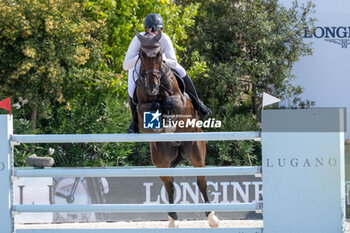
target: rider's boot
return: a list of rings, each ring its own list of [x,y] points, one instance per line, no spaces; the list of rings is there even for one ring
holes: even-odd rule
[[[128,103],[130,107],[131,113],[132,115],[129,128],[128,129],[128,133],[139,133],[138,119],[137,110],[137,105],[133,103],[132,97],[128,96]]]
[[[203,103],[199,98],[193,83],[189,76],[186,74],[185,78],[184,76],[183,79],[186,87],[185,90],[186,92],[190,97],[194,107],[197,111],[200,117],[206,117],[210,115],[212,113],[210,109],[206,106]]]

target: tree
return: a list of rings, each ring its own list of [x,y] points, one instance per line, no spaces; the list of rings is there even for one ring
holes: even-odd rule
[[[129,111],[126,105],[127,85],[127,73],[122,70],[122,63],[129,44],[134,35],[133,28],[143,30],[143,19],[148,13],[155,12],[162,14],[166,24],[164,31],[170,34],[177,50],[181,50],[186,36],[186,28],[194,24],[193,18],[199,5],[193,4],[186,7],[177,6],[171,1],[162,0],[138,1],[129,0],[123,1],[106,0],[100,1],[77,0],[73,1],[67,0],[50,1],[2,0],[0,4],[1,29],[0,42],[0,83],[1,87],[0,96],[11,96],[18,109],[14,109],[16,134],[28,133],[55,134],[70,133],[125,133],[128,127]],[[21,145],[15,150],[16,166],[25,166],[25,159],[29,154],[47,155],[50,147],[55,149],[54,155],[57,166],[77,166],[150,165],[148,144],[135,145],[134,143],[112,144],[102,144],[78,144],[74,146],[63,144],[41,145]]]
[[[311,45],[303,40],[302,36],[305,28],[312,28],[314,19],[309,16],[314,11],[312,2],[299,6],[295,1],[292,8],[288,9],[278,4],[278,0],[238,0],[234,1],[222,0],[214,1],[202,1],[202,9],[196,19],[196,23],[189,40],[188,52],[196,51],[204,58],[212,74],[204,83],[211,82],[216,83],[222,81],[230,85],[219,93],[215,93],[209,90],[203,94],[209,98],[216,96],[220,106],[232,99],[237,99],[236,91],[237,85],[242,84],[242,80],[251,83],[251,94],[254,114],[258,114],[261,107],[258,94],[264,92],[272,93],[281,98],[300,93],[300,87],[293,87],[289,81],[295,78],[291,72],[292,66],[300,57],[312,54]],[[215,76],[216,71],[220,73],[227,73],[219,81]]]
[[[0,13],[1,17],[0,26],[2,30],[0,37],[0,82],[2,87],[1,95],[12,96],[14,100],[26,100],[27,104],[23,109],[25,118],[30,116],[33,130],[36,128],[38,118],[45,117],[51,104],[56,101],[64,104],[67,109],[71,108],[70,101],[74,94],[74,89],[82,83],[98,83],[93,79],[104,80],[106,75],[101,76],[97,75],[104,68],[103,55],[103,49],[100,42],[104,37],[105,29],[103,20],[95,21],[85,17],[84,10],[85,0],[72,2],[68,0],[48,1],[2,0],[0,4]]]
[[[150,13],[158,13],[162,16],[165,25],[162,31],[169,35],[176,51],[186,51],[187,31],[195,24],[194,17],[196,16],[199,5],[198,3],[189,4],[185,6],[181,5],[176,5],[173,1],[167,0],[150,0],[146,1],[120,0],[115,1],[109,0],[100,1],[96,0],[90,0],[86,7],[88,11],[92,11],[91,16],[97,20],[102,19],[106,21],[108,32],[107,31],[108,38],[104,46],[110,66],[115,72],[126,74],[122,69],[122,65],[126,52],[131,41],[135,34],[133,30],[144,31],[144,18]],[[178,56],[179,62],[182,58]]]
[[[312,2],[300,6],[296,3],[289,9],[279,5],[277,0],[212,0],[208,1],[200,0],[195,1],[187,0],[180,3],[201,2],[201,8],[196,17],[196,23],[189,35],[187,53],[182,54],[185,58],[186,62],[190,67],[193,62],[189,55],[196,53],[207,66],[204,74],[199,74],[195,80],[201,98],[207,102],[214,112],[213,117],[223,121],[223,126],[219,131],[246,130],[259,130],[261,103],[261,92],[267,92],[280,98],[298,96],[302,91],[301,87],[291,85],[290,81],[295,78],[291,71],[294,63],[298,61],[301,56],[312,55],[311,45],[305,42],[302,37],[305,28],[312,28],[314,19],[309,16],[314,11]],[[211,163],[224,165],[233,163],[237,165],[259,163],[260,146],[253,142],[240,142],[214,143],[210,142],[208,148],[208,158]]]

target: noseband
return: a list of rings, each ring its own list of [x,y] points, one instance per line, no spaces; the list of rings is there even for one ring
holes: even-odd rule
[[[155,69],[151,69],[153,70],[147,70],[144,72],[146,76],[147,75],[151,75],[156,77],[159,82],[162,77],[164,73],[162,71]],[[143,78],[145,78],[144,76]]]

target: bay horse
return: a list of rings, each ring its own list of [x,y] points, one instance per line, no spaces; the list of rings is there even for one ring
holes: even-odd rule
[[[141,62],[136,84],[137,84],[135,93],[137,98],[138,107],[137,107],[139,127],[143,133],[166,132],[202,132],[201,128],[195,126],[185,127],[174,126],[170,127],[163,127],[159,129],[150,129],[144,128],[143,121],[144,112],[155,111],[161,112],[170,122],[174,122],[192,120],[198,121],[198,115],[191,102],[182,91],[176,77],[172,71],[162,60],[162,51],[160,41],[162,34],[160,30],[156,35],[152,34],[142,35],[135,30],[137,36],[141,43],[141,47],[139,53],[139,58]],[[172,168],[177,166],[181,160],[186,159],[190,161],[194,167],[205,167],[206,145],[205,141],[196,141],[180,142],[150,142],[151,159],[154,166],[158,168]],[[167,191],[169,204],[173,204],[175,191],[173,181],[173,177],[168,176],[166,177],[160,177]],[[197,176],[197,184],[205,202],[210,203],[207,192],[207,186],[205,176]],[[218,227],[219,219],[216,217],[214,212],[206,212],[210,227]],[[177,223],[175,222],[178,218],[176,212],[168,212],[169,223],[168,227],[177,227]]]

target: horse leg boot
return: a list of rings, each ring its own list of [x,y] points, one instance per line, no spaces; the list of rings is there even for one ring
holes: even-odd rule
[[[206,117],[210,115],[212,113],[210,109],[206,106],[203,103],[199,98],[193,83],[189,76],[187,74],[183,79],[186,87],[185,88],[186,93],[190,96],[192,102],[194,107],[197,111],[200,116],[202,117]]]
[[[128,103],[130,107],[131,113],[132,115],[129,128],[128,129],[128,133],[139,133],[138,119],[137,112],[137,107],[134,103],[132,99],[132,97],[128,96]]]

